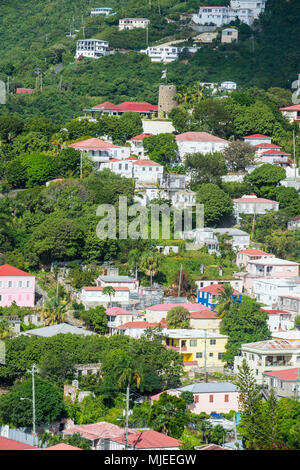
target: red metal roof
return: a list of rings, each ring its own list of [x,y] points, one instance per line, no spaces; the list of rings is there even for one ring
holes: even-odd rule
[[[153,105],[147,102],[124,102],[118,105],[115,105],[110,102],[105,102],[103,103],[95,106],[91,108],[91,110],[96,111],[114,111],[129,112],[127,111],[139,112],[143,113],[144,112],[149,112],[153,111],[154,112],[158,111],[158,105]]]
[[[110,111],[111,110],[115,110],[116,108],[116,106],[112,103],[108,101],[101,104],[95,106],[90,109],[95,110],[106,110]]]
[[[65,451],[82,450],[81,448],[69,445],[64,443],[60,443],[40,450],[42,450]]]
[[[141,134],[131,138],[130,141],[142,141],[143,139],[154,135],[150,133],[143,133]]]
[[[265,203],[280,204],[276,201],[270,200],[264,198],[250,197],[245,197],[241,198],[233,199],[233,202],[250,203]]]
[[[202,142],[215,142],[225,143],[229,142],[225,140],[213,135],[206,132],[186,132],[176,135],[176,137],[175,137],[177,141],[181,141]]]
[[[128,443],[131,447],[139,449],[167,448],[180,447],[181,441],[171,437],[159,432],[152,430],[147,430],[149,431],[144,431],[133,433],[128,436]],[[125,441],[125,436],[124,436],[114,439],[116,441],[123,444]]]
[[[199,289],[199,291],[207,292],[213,295],[220,295],[224,290],[224,285],[220,284],[213,284],[206,287]],[[234,295],[240,295],[242,294],[238,291],[234,289],[233,292]]]
[[[144,166],[157,166],[161,167],[163,166],[153,161],[149,160],[133,160],[133,164],[135,165]]]
[[[101,149],[116,148],[120,148],[120,146],[115,145],[97,138],[92,138],[73,143],[67,146],[69,147],[77,149]]]
[[[270,143],[259,143],[261,144],[257,144],[253,147],[256,148],[269,148],[269,149],[273,148],[280,149],[281,147],[277,145]]]
[[[207,310],[202,311],[190,312],[190,319],[215,319],[217,318],[217,314],[214,312],[209,310]]]
[[[297,105],[293,105],[288,107],[280,108],[280,111],[300,111],[300,104],[295,104]]]
[[[299,377],[300,379],[300,369],[298,368],[293,368],[284,370],[276,371],[272,371],[264,372],[263,375],[267,375],[269,376],[278,378],[282,380],[294,381],[298,380]]]
[[[36,449],[36,447],[30,445],[25,443],[20,442],[15,440],[0,436],[0,450],[25,450]]]
[[[244,137],[244,139],[271,139],[271,137],[269,136],[264,135],[260,134],[255,134],[253,135],[249,135]]]
[[[290,156],[291,154],[284,152],[276,150],[269,150],[267,151],[262,153],[262,155],[283,155]]]
[[[124,429],[116,425],[103,421],[105,422],[101,422],[84,425],[76,425],[70,428],[63,431],[63,435],[71,435],[77,433],[86,438],[90,440],[94,440],[102,438],[106,438],[111,439],[124,435]],[[133,433],[131,429],[129,429],[129,433]]]
[[[8,264],[5,264],[0,266],[0,276],[14,277],[15,276],[28,276],[35,277],[31,274],[26,272],[12,266]]]
[[[288,314],[288,312],[283,310],[270,309],[264,308],[263,307],[259,309],[265,311],[270,315],[277,315],[282,313],[284,314]]]
[[[112,307],[107,309],[106,310],[106,315],[110,316],[127,315],[132,315],[132,313],[122,308],[118,307]]]
[[[246,249],[244,250],[239,251],[239,253],[240,253],[246,254],[250,256],[263,255],[267,255],[269,254],[261,250],[257,249]]]

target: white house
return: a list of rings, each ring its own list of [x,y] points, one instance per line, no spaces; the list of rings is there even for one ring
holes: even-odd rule
[[[144,54],[148,55],[151,60],[151,62],[157,62],[168,63],[174,61],[178,59],[181,52],[182,52],[182,48],[169,46],[152,46],[144,50],[139,51]]]
[[[91,157],[95,164],[95,167],[99,169],[101,163],[107,162],[113,158],[119,160],[129,158],[130,154],[130,148],[125,146],[121,147],[97,138],[91,138],[68,145],[68,147],[72,148],[79,151],[87,153],[88,156]]]
[[[261,13],[265,12],[265,8],[267,1],[268,0],[231,0],[230,4],[231,8],[238,9],[249,9],[253,11],[254,19],[257,19]]]
[[[292,314],[284,310],[274,309],[262,308],[261,310],[267,311],[268,316],[267,325],[272,334],[276,334],[279,332],[286,331],[294,328],[294,322],[292,316]],[[280,339],[277,336],[276,339]],[[283,339],[288,339],[287,337]]]
[[[279,202],[271,200],[264,198],[259,198],[254,194],[249,195],[245,195],[241,198],[233,199],[234,209],[234,215],[238,223],[239,222],[241,214],[250,215],[262,215],[267,213],[267,211],[279,211]]]
[[[271,149],[261,153],[260,158],[262,164],[267,163],[274,164],[280,166],[284,168],[290,166],[290,160],[291,154],[275,149]]]
[[[115,159],[111,159],[103,164],[102,162],[100,169],[107,168],[113,172],[120,175],[128,178],[132,178],[136,179],[140,183],[157,183],[162,176],[164,170],[164,166],[150,160],[139,160],[133,157],[130,157],[122,161]]]
[[[147,159],[147,152],[145,152],[143,145],[143,140],[148,137],[153,136],[153,134],[151,133],[143,133],[138,135],[131,138],[128,142],[130,143],[131,149],[131,154],[135,155],[139,158],[143,159]]]
[[[237,88],[237,83],[232,81],[225,81],[221,83],[220,86],[221,91],[229,91],[236,90]]]
[[[95,287],[83,287],[81,291],[81,300],[85,307],[86,308],[96,305],[103,305],[107,306],[110,302],[124,304],[130,304],[129,299],[130,291],[128,287],[114,287],[115,291],[114,296],[111,297],[107,294],[103,294],[104,286],[100,287],[99,286]]]
[[[139,282],[137,279],[129,277],[130,276],[121,276],[123,275],[116,276],[100,275],[96,280],[96,282],[97,286],[102,287],[110,286],[114,288],[127,288],[132,292],[138,292],[139,290]]]
[[[298,228],[300,228],[300,216],[296,216],[289,220],[288,225],[288,230],[294,230]]]
[[[272,137],[260,134],[254,134],[252,135],[244,136],[244,142],[245,142],[253,146],[256,146],[260,144],[271,144],[272,142]]]
[[[154,119],[148,120],[150,119],[144,119],[143,121],[142,119],[143,132],[147,134],[151,134],[156,135],[163,133],[174,133],[175,129],[171,121],[165,120]]]
[[[114,14],[112,8],[106,7],[99,7],[97,8],[93,8],[91,11],[91,16],[101,15],[110,16]]]
[[[254,13],[252,9],[246,8],[234,8],[223,6],[206,6],[204,7],[200,7],[198,13],[193,15],[193,22],[200,25],[208,25],[213,24],[219,27],[234,21],[238,18],[241,22],[250,25],[254,22]]]
[[[99,58],[105,56],[109,54],[109,42],[97,39],[82,39],[77,41],[77,44],[75,58],[77,59],[81,57],[95,58]]]
[[[181,237],[186,240],[190,240],[195,244],[201,246],[205,245],[208,249],[208,253],[219,253],[219,248],[218,235],[222,235],[226,234],[230,237],[229,242],[235,250],[240,251],[240,250],[248,248],[250,244],[250,235],[244,231],[234,228],[217,228],[215,229],[211,228],[205,227],[190,231],[182,232]]]
[[[222,30],[221,37],[221,43],[228,43],[237,42],[238,40],[238,30],[234,28],[226,28]]]
[[[119,30],[131,30],[136,28],[140,28],[144,29],[148,27],[150,23],[150,20],[145,18],[125,18],[119,20]]]
[[[296,104],[291,106],[280,108],[280,111],[283,117],[290,121],[291,123],[295,122],[300,121],[300,104]]]
[[[300,284],[293,279],[283,278],[277,278],[272,279],[262,278],[252,278],[252,288],[250,287],[247,289],[251,290],[251,294],[255,297],[257,301],[263,303],[264,305],[276,308],[279,304],[279,297],[285,295],[300,295]]]
[[[206,154],[214,152],[222,152],[230,143],[226,140],[213,135],[206,132],[186,132],[181,134],[176,135],[176,140],[178,148],[178,154],[181,161],[183,161],[186,154],[201,153]]]

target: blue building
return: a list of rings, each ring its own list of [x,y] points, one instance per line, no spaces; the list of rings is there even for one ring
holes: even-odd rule
[[[218,299],[222,292],[224,287],[222,284],[212,284],[212,285],[202,288],[198,290],[198,303],[209,308],[213,311],[215,311],[215,306],[217,305]],[[238,291],[234,289],[232,297],[233,303],[242,301],[242,294]]]

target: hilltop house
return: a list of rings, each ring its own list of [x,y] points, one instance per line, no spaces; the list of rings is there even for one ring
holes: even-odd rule
[[[280,111],[283,117],[290,121],[291,123],[295,122],[300,121],[300,104],[290,106],[281,108],[280,107]]]
[[[173,308],[178,306],[183,307],[189,311],[190,313],[195,312],[204,311],[211,312],[207,307],[202,306],[197,303],[181,304],[175,304],[171,303],[169,304],[163,303],[165,304],[156,304],[146,308],[146,313],[145,317],[148,322],[154,322],[158,323],[162,321],[162,320],[166,318],[168,312]]]
[[[143,146],[143,140],[148,137],[153,136],[153,134],[149,133],[143,133],[141,134],[131,138],[128,142],[130,143],[131,149],[131,153],[139,158],[145,159],[147,156]]]
[[[241,22],[251,26],[255,19],[257,19],[261,13],[265,11],[266,0],[230,0],[230,6],[201,6],[198,13],[193,16],[193,20],[196,24],[203,25],[208,25],[212,23],[219,27],[225,24],[228,24],[238,18]]]
[[[272,137],[267,136],[262,134],[252,134],[254,135],[249,135],[244,137],[244,142],[249,144],[250,145],[255,146],[259,145],[266,144],[270,145],[272,142]]]
[[[222,30],[221,37],[221,43],[228,43],[237,42],[238,40],[238,30],[234,28],[226,28]]]
[[[97,116],[97,114],[105,114],[119,116],[126,112],[135,112],[145,117],[150,118],[154,115],[157,115],[158,111],[158,105],[153,105],[149,103],[145,102],[125,102],[115,105],[110,102],[105,102],[88,109],[84,109],[85,112],[90,112],[93,118]]]
[[[128,287],[114,287],[115,292],[113,297],[112,295],[111,298],[108,294],[104,294],[103,291],[104,287],[87,286],[82,288],[80,296],[81,300],[84,305],[86,309],[100,305],[108,306],[110,302],[114,303],[118,303],[122,305],[130,305],[130,291]]]
[[[262,373],[262,391],[265,398],[269,397],[270,390],[272,389],[278,401],[282,398],[290,398],[295,400],[299,399],[300,395],[300,367],[296,367],[288,369],[277,371],[273,370],[266,372]]]
[[[150,20],[145,18],[125,18],[119,20],[119,30],[131,30],[136,28],[140,28],[144,29],[148,27],[150,23]]]
[[[82,57],[93,58],[97,59],[101,57],[109,55],[109,42],[97,39],[82,39],[77,41],[76,51],[75,58],[78,59]]]
[[[0,307],[8,307],[14,302],[21,307],[34,307],[35,301],[35,276],[12,266],[7,264],[0,266]]]
[[[100,275],[96,280],[96,282],[97,286],[102,287],[110,286],[114,288],[120,287],[127,288],[131,291],[134,292],[138,292],[139,290],[139,282],[137,279],[127,276],[117,275],[119,276]]]
[[[242,250],[237,253],[236,262],[237,266],[240,268],[245,267],[247,266],[249,261],[255,260],[263,258],[271,258],[276,256],[271,254],[270,254],[258,249],[249,248],[249,249]]]
[[[150,47],[149,47],[145,50],[140,50],[140,52],[145,54],[150,58],[151,62],[168,63],[172,62],[178,59],[181,52],[182,52],[182,48],[170,46],[152,46]]]
[[[103,15],[108,16],[112,16],[114,14],[112,8],[108,7],[97,7],[92,9],[90,14],[92,15],[90,16]]]
[[[222,152],[229,144],[229,142],[225,140],[213,135],[206,132],[186,132],[181,134],[176,135],[176,140],[178,148],[178,156],[181,162],[183,162],[186,154],[201,153],[206,154],[216,152]]]
[[[277,277],[272,279],[268,278],[261,277],[249,279],[245,282],[246,287],[247,285],[248,292],[255,296],[256,300],[268,306],[275,306],[275,307],[279,305],[279,296],[285,295],[289,295],[294,296],[300,295],[300,284],[296,277],[289,278],[288,276],[281,277],[276,274]],[[277,268],[282,267],[278,266]],[[286,267],[282,269],[286,269]]]
[[[130,157],[122,161],[113,158],[106,162],[101,164],[101,169],[107,168],[111,171],[124,177],[136,179],[140,183],[152,183],[157,184],[160,178],[162,177],[164,169],[163,165],[161,165],[149,159],[145,160],[139,160],[134,157]]]

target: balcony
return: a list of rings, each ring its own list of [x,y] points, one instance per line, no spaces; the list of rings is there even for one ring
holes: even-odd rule
[[[196,361],[185,361],[184,360],[183,365],[188,367],[193,366],[198,366],[198,362]]]
[[[184,346],[180,348],[179,346],[168,345],[164,346],[167,348],[165,349],[169,349],[180,352],[184,352],[187,351],[187,347],[185,346]]]

